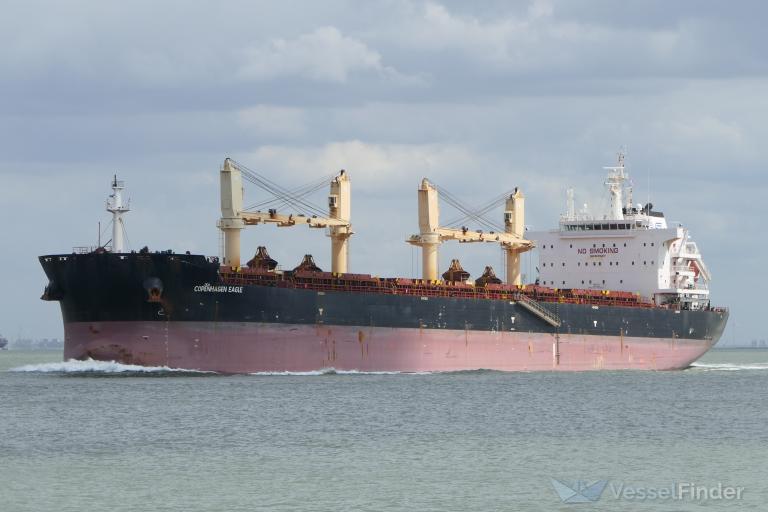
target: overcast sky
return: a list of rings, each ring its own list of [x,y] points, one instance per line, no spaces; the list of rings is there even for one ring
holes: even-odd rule
[[[768,338],[764,323],[766,171],[762,149],[768,140],[768,38],[765,34],[768,4],[760,1],[452,1],[309,2],[85,1],[7,1],[0,17],[0,269],[0,332],[8,337],[62,337],[58,304],[38,300],[47,281],[37,262],[37,255],[72,251],[71,246],[96,244],[98,221],[109,222],[104,206],[113,172],[126,180],[133,210],[126,218],[130,246],[218,254],[218,170],[227,155],[287,186],[297,186],[344,168],[352,178],[354,235],[350,253],[351,272],[412,276],[417,253],[403,241],[417,229],[415,189],[424,175],[475,206],[517,185],[527,196],[527,223],[533,230],[554,227],[565,206],[565,187],[574,186],[578,202],[600,203],[604,166],[614,163],[617,149],[626,147],[637,196],[689,227],[713,275],[713,303],[733,308],[725,342]],[[262,243],[285,267],[293,267],[309,251],[323,268],[330,267],[330,242],[319,230],[252,227],[242,235],[245,260]],[[475,277],[487,263],[502,271],[499,248],[445,244],[440,252],[441,268],[456,256]],[[268,198],[260,190],[248,188],[246,203]],[[326,189],[311,198],[322,206]],[[443,219],[456,216],[445,207]]]

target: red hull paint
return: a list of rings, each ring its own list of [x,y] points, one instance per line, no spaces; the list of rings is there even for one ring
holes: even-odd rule
[[[125,363],[232,373],[276,372],[303,372],[329,368],[341,370],[421,372],[486,369],[506,371],[665,370],[685,368],[711,347],[712,341],[651,338],[628,338],[562,334],[559,340],[559,364],[556,355],[556,341],[553,335],[540,333],[353,327],[346,326],[186,322],[133,322],[69,323],[65,325],[65,359],[82,359],[113,360]]]

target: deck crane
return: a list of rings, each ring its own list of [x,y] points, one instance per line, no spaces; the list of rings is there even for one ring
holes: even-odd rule
[[[244,174],[250,181],[259,182],[263,181],[241,165],[227,157],[220,171],[221,215],[218,226],[224,234],[224,264],[233,267],[241,266],[240,241],[240,231],[246,227],[261,224],[273,223],[280,227],[290,227],[298,225],[306,225],[311,228],[327,228],[331,239],[331,264],[333,273],[346,273],[348,265],[348,240],[353,233],[351,229],[351,192],[349,175],[343,170],[331,180],[328,201],[328,216],[278,213],[276,209],[270,209],[266,212],[243,210],[243,194],[242,179]],[[297,204],[307,204],[296,196],[291,196],[288,192],[282,191],[286,195],[286,202]],[[266,188],[274,194],[281,191],[273,185]]]
[[[406,242],[422,248],[422,279],[431,281],[436,280],[438,275],[438,248],[441,243],[451,240],[467,243],[483,242],[498,243],[504,248],[506,255],[506,268],[507,284],[521,284],[520,253],[533,249],[534,243],[524,238],[524,196],[518,188],[505,200],[504,225],[504,232],[494,232],[472,231],[466,228],[458,229],[441,227],[439,220],[439,204],[437,187],[424,177],[418,190],[419,234],[412,235]]]

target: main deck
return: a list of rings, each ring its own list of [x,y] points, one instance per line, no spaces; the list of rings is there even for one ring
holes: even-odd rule
[[[221,284],[232,286],[264,286],[325,291],[432,297],[461,298],[483,300],[518,300],[522,298],[547,303],[587,304],[620,307],[674,309],[680,306],[667,304],[659,307],[651,300],[634,293],[622,291],[579,289],[560,289],[533,284],[521,285],[491,284],[480,286],[463,282],[454,282],[439,280],[432,281],[406,278],[382,278],[366,274],[337,274],[326,272],[297,271],[293,272],[276,272],[245,268],[236,268],[221,266],[219,270],[219,277]]]

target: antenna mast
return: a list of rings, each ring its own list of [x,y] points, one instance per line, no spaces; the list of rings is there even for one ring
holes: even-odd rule
[[[568,188],[566,192],[567,201],[566,202],[566,219],[570,221],[576,220],[575,204],[574,199],[574,188]]]
[[[604,184],[607,186],[610,194],[611,204],[610,218],[620,220],[624,218],[622,209],[623,207],[623,193],[624,183],[628,177],[625,173],[624,156],[623,150],[618,155],[618,161],[616,166],[603,168],[608,171],[608,175]]]

